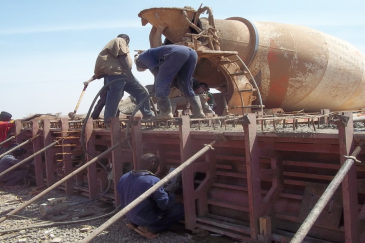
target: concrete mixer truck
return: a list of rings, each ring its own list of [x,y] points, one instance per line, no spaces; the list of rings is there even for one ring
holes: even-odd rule
[[[223,104],[218,114],[223,115],[228,113],[241,114],[249,112],[253,109],[272,108],[281,108],[287,111],[305,110],[307,112],[316,112],[322,109],[329,109],[333,111],[356,110],[365,107],[365,96],[364,55],[348,42],[313,29],[308,27],[268,22],[253,22],[241,17],[232,17],[225,19],[214,19],[212,9],[200,6],[197,11],[190,7],[180,8],[153,8],[144,10],[139,13],[143,25],[150,23],[152,27],[149,38],[151,47],[155,47],[165,44],[175,44],[186,45],[196,50],[199,57],[194,75],[199,81],[207,83],[211,87],[221,91],[220,97]],[[203,13],[207,17],[201,17]]]

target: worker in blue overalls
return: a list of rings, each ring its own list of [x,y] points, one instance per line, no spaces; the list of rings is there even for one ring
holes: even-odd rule
[[[199,96],[196,96],[192,87],[193,78],[192,77],[197,61],[197,53],[192,49],[186,46],[174,45],[166,45],[155,48],[152,48],[143,52],[135,57],[136,66],[138,71],[142,71],[149,69],[155,77],[155,95],[157,99],[157,104],[160,110],[160,114],[153,119],[170,119],[173,117],[170,100],[168,96],[170,92],[170,85],[176,75],[177,78],[177,86],[182,93],[189,101],[193,110],[192,118],[204,118],[205,116],[202,110],[202,107]]]

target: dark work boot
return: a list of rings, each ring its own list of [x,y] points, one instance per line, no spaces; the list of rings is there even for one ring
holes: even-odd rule
[[[205,118],[205,114],[203,112],[201,103],[200,98],[199,96],[193,96],[188,98],[190,104],[193,110],[193,114],[189,117],[194,118]]]
[[[157,115],[153,117],[151,117],[151,120],[157,120],[172,119],[173,117],[171,105],[170,100],[168,97],[156,97],[157,99],[157,103],[160,113]]]

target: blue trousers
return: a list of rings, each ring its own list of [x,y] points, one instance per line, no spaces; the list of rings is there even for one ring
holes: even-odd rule
[[[104,117],[104,121],[107,122],[111,118],[116,116],[118,108],[118,105],[124,94],[124,91],[128,92],[132,96],[136,99],[138,105],[142,99],[149,95],[147,91],[141,87],[141,85],[136,78],[135,81],[131,82],[119,80],[110,85],[107,90],[107,94],[105,106]],[[149,101],[148,100],[141,106],[140,110],[144,116],[148,116],[152,114]],[[110,76],[105,76],[106,83],[110,83],[114,80],[121,78],[126,78],[126,75],[114,75]]]
[[[162,215],[158,217],[159,213],[154,211],[153,210],[149,212],[149,214],[140,215],[136,215],[133,219],[132,223],[133,223],[139,226],[145,226],[153,233],[161,232],[168,229],[170,227],[175,223],[179,221],[184,219],[184,207],[182,204],[176,203],[171,209],[166,211],[165,214]]]
[[[98,119],[102,110],[105,106],[107,97],[107,89],[103,90],[104,91],[100,93],[100,96],[98,101],[94,108],[93,113],[92,111],[91,118],[94,119]],[[118,117],[120,113],[119,109],[118,108],[116,115]],[[104,84],[105,86],[106,82],[104,79]]]
[[[160,64],[158,73],[155,80],[155,87],[156,97],[165,97],[169,95],[170,91],[170,85],[176,74],[177,77],[177,84],[179,89],[185,97],[191,97],[196,96],[192,88],[192,76],[194,72],[197,61],[197,53],[193,49],[189,48],[182,48],[166,56],[162,63]]]

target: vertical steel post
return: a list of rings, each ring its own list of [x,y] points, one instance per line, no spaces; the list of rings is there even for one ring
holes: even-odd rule
[[[345,237],[345,242],[359,242],[358,227],[359,222],[358,219],[358,202],[357,187],[356,166],[354,163],[344,178],[342,182],[342,188],[344,217]],[[341,122],[338,123],[339,134],[339,138],[340,154],[341,165],[344,165],[346,158],[343,156],[349,155],[352,150],[354,146],[353,141],[353,127],[352,112],[346,112],[341,115],[349,117],[349,119],[346,125]]]
[[[143,149],[141,125],[141,117],[134,117],[134,122],[138,123],[133,125],[132,124],[131,130],[132,130],[131,134],[132,138],[132,148],[134,168],[138,170],[140,167],[140,159],[143,153]]]
[[[63,168],[64,170],[65,176],[71,173],[72,171],[71,147],[62,145],[67,144],[71,140],[65,139],[61,141],[62,149]],[[67,133],[69,129],[69,122],[68,124],[69,119],[65,118],[60,119],[61,125],[61,137],[66,137],[70,134]],[[73,179],[65,181],[65,190],[67,195],[69,195],[73,194],[74,177]]]
[[[89,197],[90,199],[94,199],[97,195],[97,176],[96,163],[92,163],[87,169],[87,176],[89,193]],[[95,155],[95,136],[93,133],[93,122],[92,118],[89,118],[86,124],[85,129],[85,140],[86,150],[88,151],[93,155]],[[92,155],[86,154],[86,160],[89,161],[92,159]]]
[[[54,152],[52,148],[45,151],[45,155],[46,175],[47,184],[48,188],[50,186],[55,182],[54,170],[54,166],[53,162]],[[53,142],[52,139],[50,128],[50,121],[49,119],[45,119],[44,121],[43,119],[43,129],[44,147],[45,147],[49,145]]]
[[[248,197],[249,209],[250,221],[251,235],[251,239],[256,240],[258,236],[259,232],[259,219],[262,208],[261,192],[260,183],[259,158],[259,149],[257,144],[256,127],[256,115],[253,113],[247,115],[250,122],[250,124],[243,124],[245,144],[246,161],[247,179]]]
[[[36,185],[39,186],[43,185],[44,181],[43,180],[42,158],[41,154],[40,154],[36,156],[35,156],[33,162],[34,160],[34,165],[36,181]],[[39,136],[32,140],[33,144],[33,152],[35,153],[41,149],[42,149],[41,140],[42,142],[42,138],[43,137]],[[39,132],[39,124],[37,119],[33,119],[32,122],[32,137],[35,137]]]
[[[196,227],[196,217],[195,198],[191,195],[194,195],[194,180],[192,167],[190,164],[182,173],[182,180],[184,200],[185,218],[185,227],[191,230]],[[180,148],[181,159],[181,163],[182,163],[190,158],[192,154],[192,140],[190,134],[190,116],[181,116],[181,122],[182,122],[179,126]]]
[[[120,203],[120,198],[117,191],[117,186],[120,178],[123,174],[122,152],[121,148],[119,147],[112,151],[113,179],[114,196],[115,200],[115,206],[118,206]],[[111,120],[110,132],[111,140],[111,146],[115,145],[116,144],[120,141],[121,141],[121,133],[119,117],[113,117]]]

